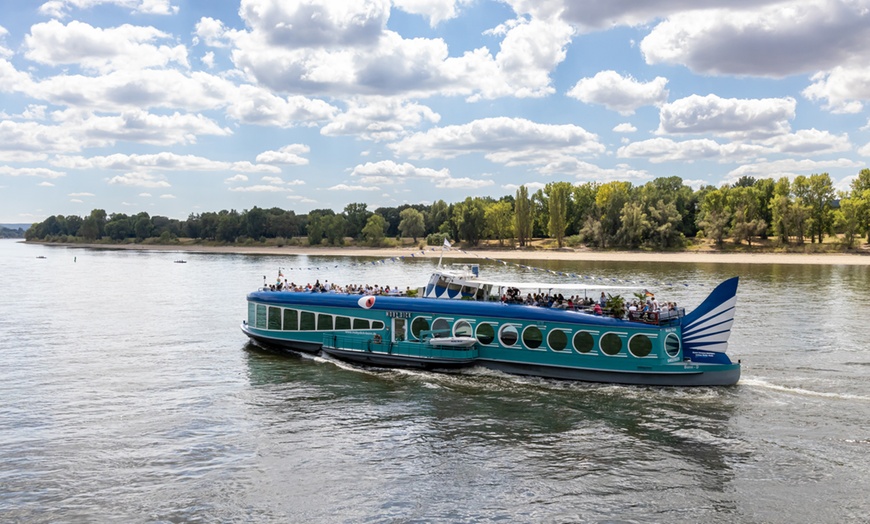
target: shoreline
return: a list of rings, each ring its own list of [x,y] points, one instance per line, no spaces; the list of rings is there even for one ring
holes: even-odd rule
[[[761,264],[792,264],[870,266],[870,256],[861,254],[832,253],[828,254],[769,253],[674,252],[607,251],[603,252],[583,249],[541,250],[486,249],[470,250],[454,248],[444,252],[444,260],[494,259],[517,260],[600,261],[605,262],[639,261],[661,263]],[[389,258],[420,253],[420,248],[313,247],[289,246],[280,247],[258,246],[227,246],[124,244],[95,244],[51,243],[31,242],[36,245],[71,248],[170,252],[278,256],[319,256]],[[430,252],[428,247],[425,257],[440,256],[440,247]]]

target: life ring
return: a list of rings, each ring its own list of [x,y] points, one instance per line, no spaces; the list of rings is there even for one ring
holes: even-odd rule
[[[375,334],[373,338],[374,343],[379,344],[382,342],[382,338],[381,335],[377,334]]]

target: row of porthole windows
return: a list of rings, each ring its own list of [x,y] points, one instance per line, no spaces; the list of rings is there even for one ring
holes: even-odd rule
[[[493,323],[479,323],[475,330],[467,320],[456,320],[451,331],[449,320],[437,317],[431,324],[431,332],[438,336],[474,336],[480,344],[487,345],[494,344],[497,335],[500,345],[509,348],[515,348],[520,340],[527,349],[536,350],[549,348],[555,351],[568,351],[570,331],[561,329],[551,329],[546,338],[547,345],[543,348],[544,336],[543,332],[539,327],[532,325],[528,326],[520,333],[518,324],[505,324],[500,326],[497,333]],[[628,339],[628,352],[639,359],[653,354],[653,342],[647,334],[635,334]],[[606,355],[613,356],[619,355],[623,348],[623,338],[616,333],[608,332],[601,336],[598,342],[599,349]],[[591,353],[596,344],[592,333],[580,330],[574,333],[570,343],[574,350],[582,354]],[[421,333],[430,329],[430,318],[418,316],[411,322],[411,336],[420,340]],[[671,333],[665,337],[665,353],[672,358],[678,357],[680,350],[680,342],[677,334]]]
[[[292,331],[315,331],[383,329],[384,323],[376,320],[311,312],[293,309],[249,303],[248,324],[261,329]]]

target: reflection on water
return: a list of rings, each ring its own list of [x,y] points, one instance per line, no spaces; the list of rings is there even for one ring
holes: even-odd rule
[[[423,283],[436,260],[413,260],[391,265],[351,265],[342,257],[184,255],[188,264],[172,264],[178,253],[116,252],[30,246],[1,241],[0,270],[6,283],[0,309],[0,514],[10,522],[56,521],[465,522],[501,520],[527,522],[612,521],[669,522],[860,522],[868,515],[870,383],[865,379],[870,362],[864,319],[870,267],[652,263],[647,254],[625,263],[526,261],[520,263],[620,280],[672,282],[673,286],[655,286],[656,295],[692,308],[719,282],[737,274],[741,279],[730,353],[744,362],[743,379],[736,387],[688,389],[595,385],[516,377],[477,368],[452,374],[360,368],[309,355],[268,352],[246,341],[238,326],[246,314],[244,295],[282,267],[318,267],[322,270],[288,270],[288,279],[417,287]],[[515,267],[481,261],[485,277],[514,281],[528,278]]]
[[[723,491],[733,477],[729,465],[746,459],[750,446],[729,426],[735,395],[731,389],[684,390],[661,388],[640,388],[547,381],[509,376],[481,369],[455,374],[337,367],[322,359],[295,356],[285,359],[249,344],[247,360],[252,387],[263,387],[283,402],[272,404],[276,417],[288,432],[296,433],[291,427],[311,424],[316,420],[330,419],[333,431],[316,446],[345,447],[344,435],[353,435],[353,445],[379,450],[377,461],[393,461],[388,468],[398,477],[435,475],[449,463],[458,468],[476,468],[472,478],[455,479],[482,499],[497,500],[503,497],[504,483],[513,484],[517,479],[503,479],[481,488],[480,475],[489,478],[503,468],[515,475],[518,464],[535,473],[535,483],[543,487],[555,482],[579,482],[593,492],[612,489],[606,497],[618,497],[636,476],[654,476],[670,471],[704,490]],[[408,462],[394,462],[398,451]],[[658,477],[653,483],[670,482]]]

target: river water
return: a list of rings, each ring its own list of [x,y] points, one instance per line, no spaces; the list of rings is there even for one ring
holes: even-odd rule
[[[420,286],[438,260],[431,256],[373,265],[367,259],[194,254],[74,249],[0,242],[0,522],[26,522],[866,522],[870,513],[870,344],[868,340],[870,266],[663,264],[640,257],[636,263],[520,262],[556,270],[616,279],[676,283],[654,288],[659,297],[693,308],[721,280],[739,274],[738,311],[728,353],[744,362],[743,377],[736,387],[687,389],[599,385],[520,378],[477,369],[457,374],[361,369],[317,357],[269,353],[247,342],[238,326],[246,314],[245,294],[275,275],[280,265],[290,280]],[[487,277],[514,280],[530,278],[516,267],[482,262]]]

